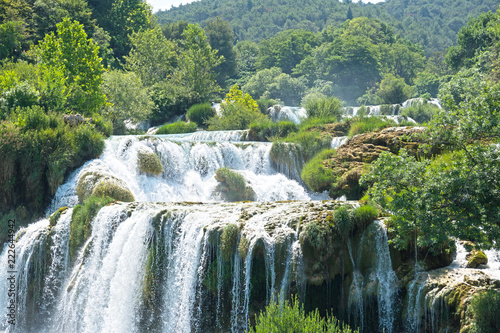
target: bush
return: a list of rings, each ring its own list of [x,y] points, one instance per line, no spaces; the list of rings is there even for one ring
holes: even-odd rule
[[[258,99],[256,101],[258,105],[260,112],[264,114],[267,114],[267,110],[272,106],[278,104],[278,101],[273,99]]]
[[[245,180],[243,176],[232,170],[227,168],[221,168],[216,171],[215,178],[219,183],[216,187],[215,192],[220,194],[223,198],[229,201],[242,201],[255,200],[255,193],[251,187],[247,185]]]
[[[97,214],[102,207],[114,201],[114,199],[109,197],[91,196],[85,200],[83,205],[77,205],[73,211],[70,229],[69,250],[70,258],[71,262],[75,260],[78,249],[83,245],[91,233],[91,221]]]
[[[325,165],[326,161],[335,155],[336,151],[331,149],[327,149],[322,151],[313,158],[307,163],[305,165],[302,171],[301,176],[302,179],[311,190],[317,192],[321,192],[329,189],[331,185],[335,180],[335,177],[332,170]]]
[[[335,226],[335,230],[337,234],[342,240],[346,240],[353,230],[353,226],[350,214],[348,209],[345,205],[336,209],[333,214],[334,218]]]
[[[204,127],[207,121],[212,117],[216,116],[216,112],[209,103],[203,103],[199,104],[196,104],[190,107],[186,114],[186,118],[191,122],[195,122],[199,127]]]
[[[273,141],[278,138],[286,137],[291,133],[298,131],[297,125],[290,121],[281,121],[277,123],[273,122],[266,118],[262,118],[257,121],[250,124],[249,130],[247,138],[252,141]]]
[[[183,121],[179,121],[171,124],[166,124],[160,127],[156,133],[156,134],[160,135],[161,134],[169,134],[186,133],[195,132],[197,127],[197,123],[188,123]]]
[[[329,117],[340,119],[342,112],[342,102],[335,97],[326,97],[325,95],[318,93],[313,93],[304,97],[303,103],[303,107],[306,109],[308,117],[318,117],[322,118]]]
[[[328,316],[327,319],[321,318],[317,309],[306,315],[303,306],[299,304],[297,297],[294,297],[291,303],[287,301],[280,305],[276,301],[272,300],[265,310],[256,316],[256,325],[247,332],[254,333],[279,333],[283,332],[304,333],[318,333],[322,332],[335,333],[350,333],[359,331],[353,331],[346,325],[341,325],[335,318]]]
[[[418,103],[402,110],[401,115],[409,117],[416,121],[418,123],[426,123],[431,120],[434,114],[435,114],[439,111],[438,107],[429,103]]]
[[[314,131],[309,131],[301,129],[299,132],[291,134],[284,139],[285,143],[286,142],[294,143],[299,145],[303,154],[304,161],[308,161],[318,153],[324,149],[330,148],[331,142],[332,137],[322,135],[319,131],[313,130]]]
[[[357,118],[351,122],[351,126],[347,136],[351,137],[359,134],[372,132],[380,130],[387,127],[398,126],[394,121],[390,120],[383,119],[378,117],[368,117],[366,118]]]
[[[369,205],[365,205],[357,208],[352,211],[351,216],[352,222],[353,224],[351,228],[353,232],[357,230],[360,231],[364,230],[367,226],[378,218],[379,214],[378,210],[373,206]]]
[[[500,332],[500,293],[494,290],[487,290],[480,292],[472,298],[467,312],[473,316],[471,331],[469,332],[480,333],[489,333]]]
[[[253,110],[247,107],[233,104],[230,104],[225,106],[221,109],[222,113],[221,117],[216,116],[212,118],[208,121],[209,126],[209,130],[243,130],[248,128],[251,123],[259,121],[266,117],[257,110]]]

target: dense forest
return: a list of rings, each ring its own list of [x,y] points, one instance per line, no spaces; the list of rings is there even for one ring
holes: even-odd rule
[[[498,200],[500,173],[498,142],[500,135],[500,74],[499,70],[500,16],[498,2],[485,0],[463,1],[390,0],[377,5],[334,1],[256,1],[204,0],[153,15],[148,4],[139,0],[86,1],[82,0],[0,0],[0,241],[7,239],[6,220],[17,218],[20,227],[41,216],[60,185],[71,172],[103,152],[106,136],[144,133],[137,124],[158,125],[158,135],[202,130],[248,130],[248,140],[272,142],[271,159],[285,165],[292,155],[299,155],[303,163],[299,180],[314,192],[328,191],[330,197],[360,200],[373,213],[391,217],[387,222],[394,247],[400,250],[419,248],[435,254],[450,248],[453,238],[471,241],[478,247],[500,246],[500,207]],[[400,112],[402,125],[411,126],[402,138],[391,137],[383,151],[363,157],[330,149],[333,136],[356,136],[399,125],[390,118],[368,116],[370,106],[378,104],[381,114],[392,115],[411,97],[418,102]],[[84,219],[87,225],[101,206],[114,200],[134,201],[110,186],[91,195]],[[301,123],[271,120],[269,108],[276,105],[303,106],[308,118]],[[225,169],[215,176],[234,191],[233,201],[251,200],[243,177]],[[443,109],[427,103],[431,98],[439,98]],[[379,142],[372,138],[361,146],[368,149]],[[332,232],[333,224],[317,230],[318,234]],[[153,170],[150,164],[149,174],[160,174],[163,169]],[[212,102],[221,103],[219,111],[212,108]],[[351,107],[360,107],[354,117]],[[347,233],[358,227],[347,225]],[[347,224],[356,219],[346,216]]]
[[[160,24],[170,23],[182,20],[202,24],[208,20],[213,20],[218,16],[229,22],[234,29],[237,40],[242,41],[246,40],[258,42],[282,31],[293,29],[302,29],[314,32],[319,32],[329,26],[340,26],[347,18],[358,17],[376,18],[394,27],[396,33],[413,42],[421,45],[429,56],[436,52],[442,52],[455,43],[458,30],[467,22],[468,18],[490,10],[495,10],[500,2],[492,0],[431,1],[427,0],[389,0],[376,4],[365,4],[360,1],[314,0],[303,1],[255,0],[212,0],[208,1],[198,1],[156,13]]]

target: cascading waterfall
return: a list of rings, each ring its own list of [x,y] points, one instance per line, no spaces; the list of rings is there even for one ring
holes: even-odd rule
[[[18,232],[16,246],[17,326],[8,325],[5,309],[1,328],[9,332],[197,332],[244,331],[253,315],[272,299],[283,300],[291,294],[297,294],[301,301],[305,301],[308,280],[300,236],[304,219],[315,221],[325,216],[322,212],[334,209],[331,204],[310,200],[323,197],[309,193],[296,181],[285,177],[272,167],[269,155],[271,144],[235,141],[243,132],[170,136],[114,137],[107,140],[105,150],[100,158],[89,162],[69,176],[67,182],[59,188],[48,213],[65,206],[74,207],[79,201],[77,190],[79,180],[90,174],[96,174],[121,181],[137,200],[132,203],[114,203],[102,208],[91,222],[90,234],[76,254],[70,257],[69,250],[73,209],[61,210],[55,225],[46,218]],[[241,174],[256,193],[258,203],[224,203],[214,194],[216,169],[227,166]],[[374,267],[380,295],[378,302],[384,309],[381,324],[387,333],[391,330],[392,299],[387,286],[393,284],[392,275],[383,272],[390,268],[385,231],[380,223],[375,227],[380,257]],[[152,152],[158,156],[164,169],[158,176],[138,171],[138,156],[140,151]],[[238,234],[229,256],[222,251],[221,234],[230,223],[237,225]],[[0,283],[0,306],[7,308],[6,285]],[[1,269],[0,278],[7,280],[8,269]],[[2,254],[2,265],[6,264],[7,252],[5,248]],[[351,260],[356,268],[354,257],[350,250]],[[291,202],[275,202],[285,200],[300,200]],[[333,288],[334,284],[327,280],[327,285]],[[203,203],[173,203],[186,201]],[[370,280],[365,276],[360,283]]]

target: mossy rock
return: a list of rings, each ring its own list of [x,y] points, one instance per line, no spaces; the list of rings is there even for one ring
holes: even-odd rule
[[[216,171],[215,179],[220,183],[215,187],[215,192],[219,194],[223,198],[228,201],[234,202],[237,201],[254,201],[256,197],[254,190],[250,186],[246,184],[244,177],[238,173],[230,169],[226,168],[221,168]]]
[[[479,250],[472,250],[471,252],[467,254],[466,258],[468,262],[467,267],[468,268],[476,268],[480,265],[485,265],[488,263],[488,259],[484,252],[483,252]]]
[[[84,202],[89,197],[93,195],[100,196],[107,196],[119,201],[130,202],[135,201],[134,196],[123,181],[101,170],[85,172],[79,179],[76,190],[80,202]]]
[[[157,154],[156,154],[150,149],[142,149],[138,151],[137,158],[137,167],[140,172],[148,174],[159,175],[163,172],[163,167],[160,159]]]

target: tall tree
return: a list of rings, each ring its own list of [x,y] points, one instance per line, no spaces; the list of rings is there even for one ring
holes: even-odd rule
[[[198,102],[207,101],[211,93],[221,90],[215,79],[215,68],[222,62],[222,57],[217,56],[217,51],[211,48],[204,31],[199,25],[189,24],[183,34],[184,39],[183,46],[184,49],[180,56],[178,69],[176,78],[179,84],[189,87],[194,94],[194,100]]]
[[[38,44],[36,52],[38,56],[38,62],[42,65],[48,68],[55,68],[63,72],[65,82],[70,92],[68,96],[68,107],[78,112],[90,113],[98,111],[105,104],[106,100],[105,96],[101,90],[102,76],[104,69],[99,56],[98,57],[99,48],[92,40],[88,38],[82,25],[77,22],[73,22],[66,18],[61,23],[57,24],[57,30],[56,34],[50,33]]]
[[[224,61],[219,64],[215,70],[217,73],[216,79],[219,85],[224,86],[226,79],[235,75],[237,66],[236,59],[236,53],[234,49],[234,39],[235,39],[233,30],[227,21],[223,20],[219,17],[212,21],[208,21],[205,30],[210,45],[213,49],[218,51],[217,56],[224,56]]]

